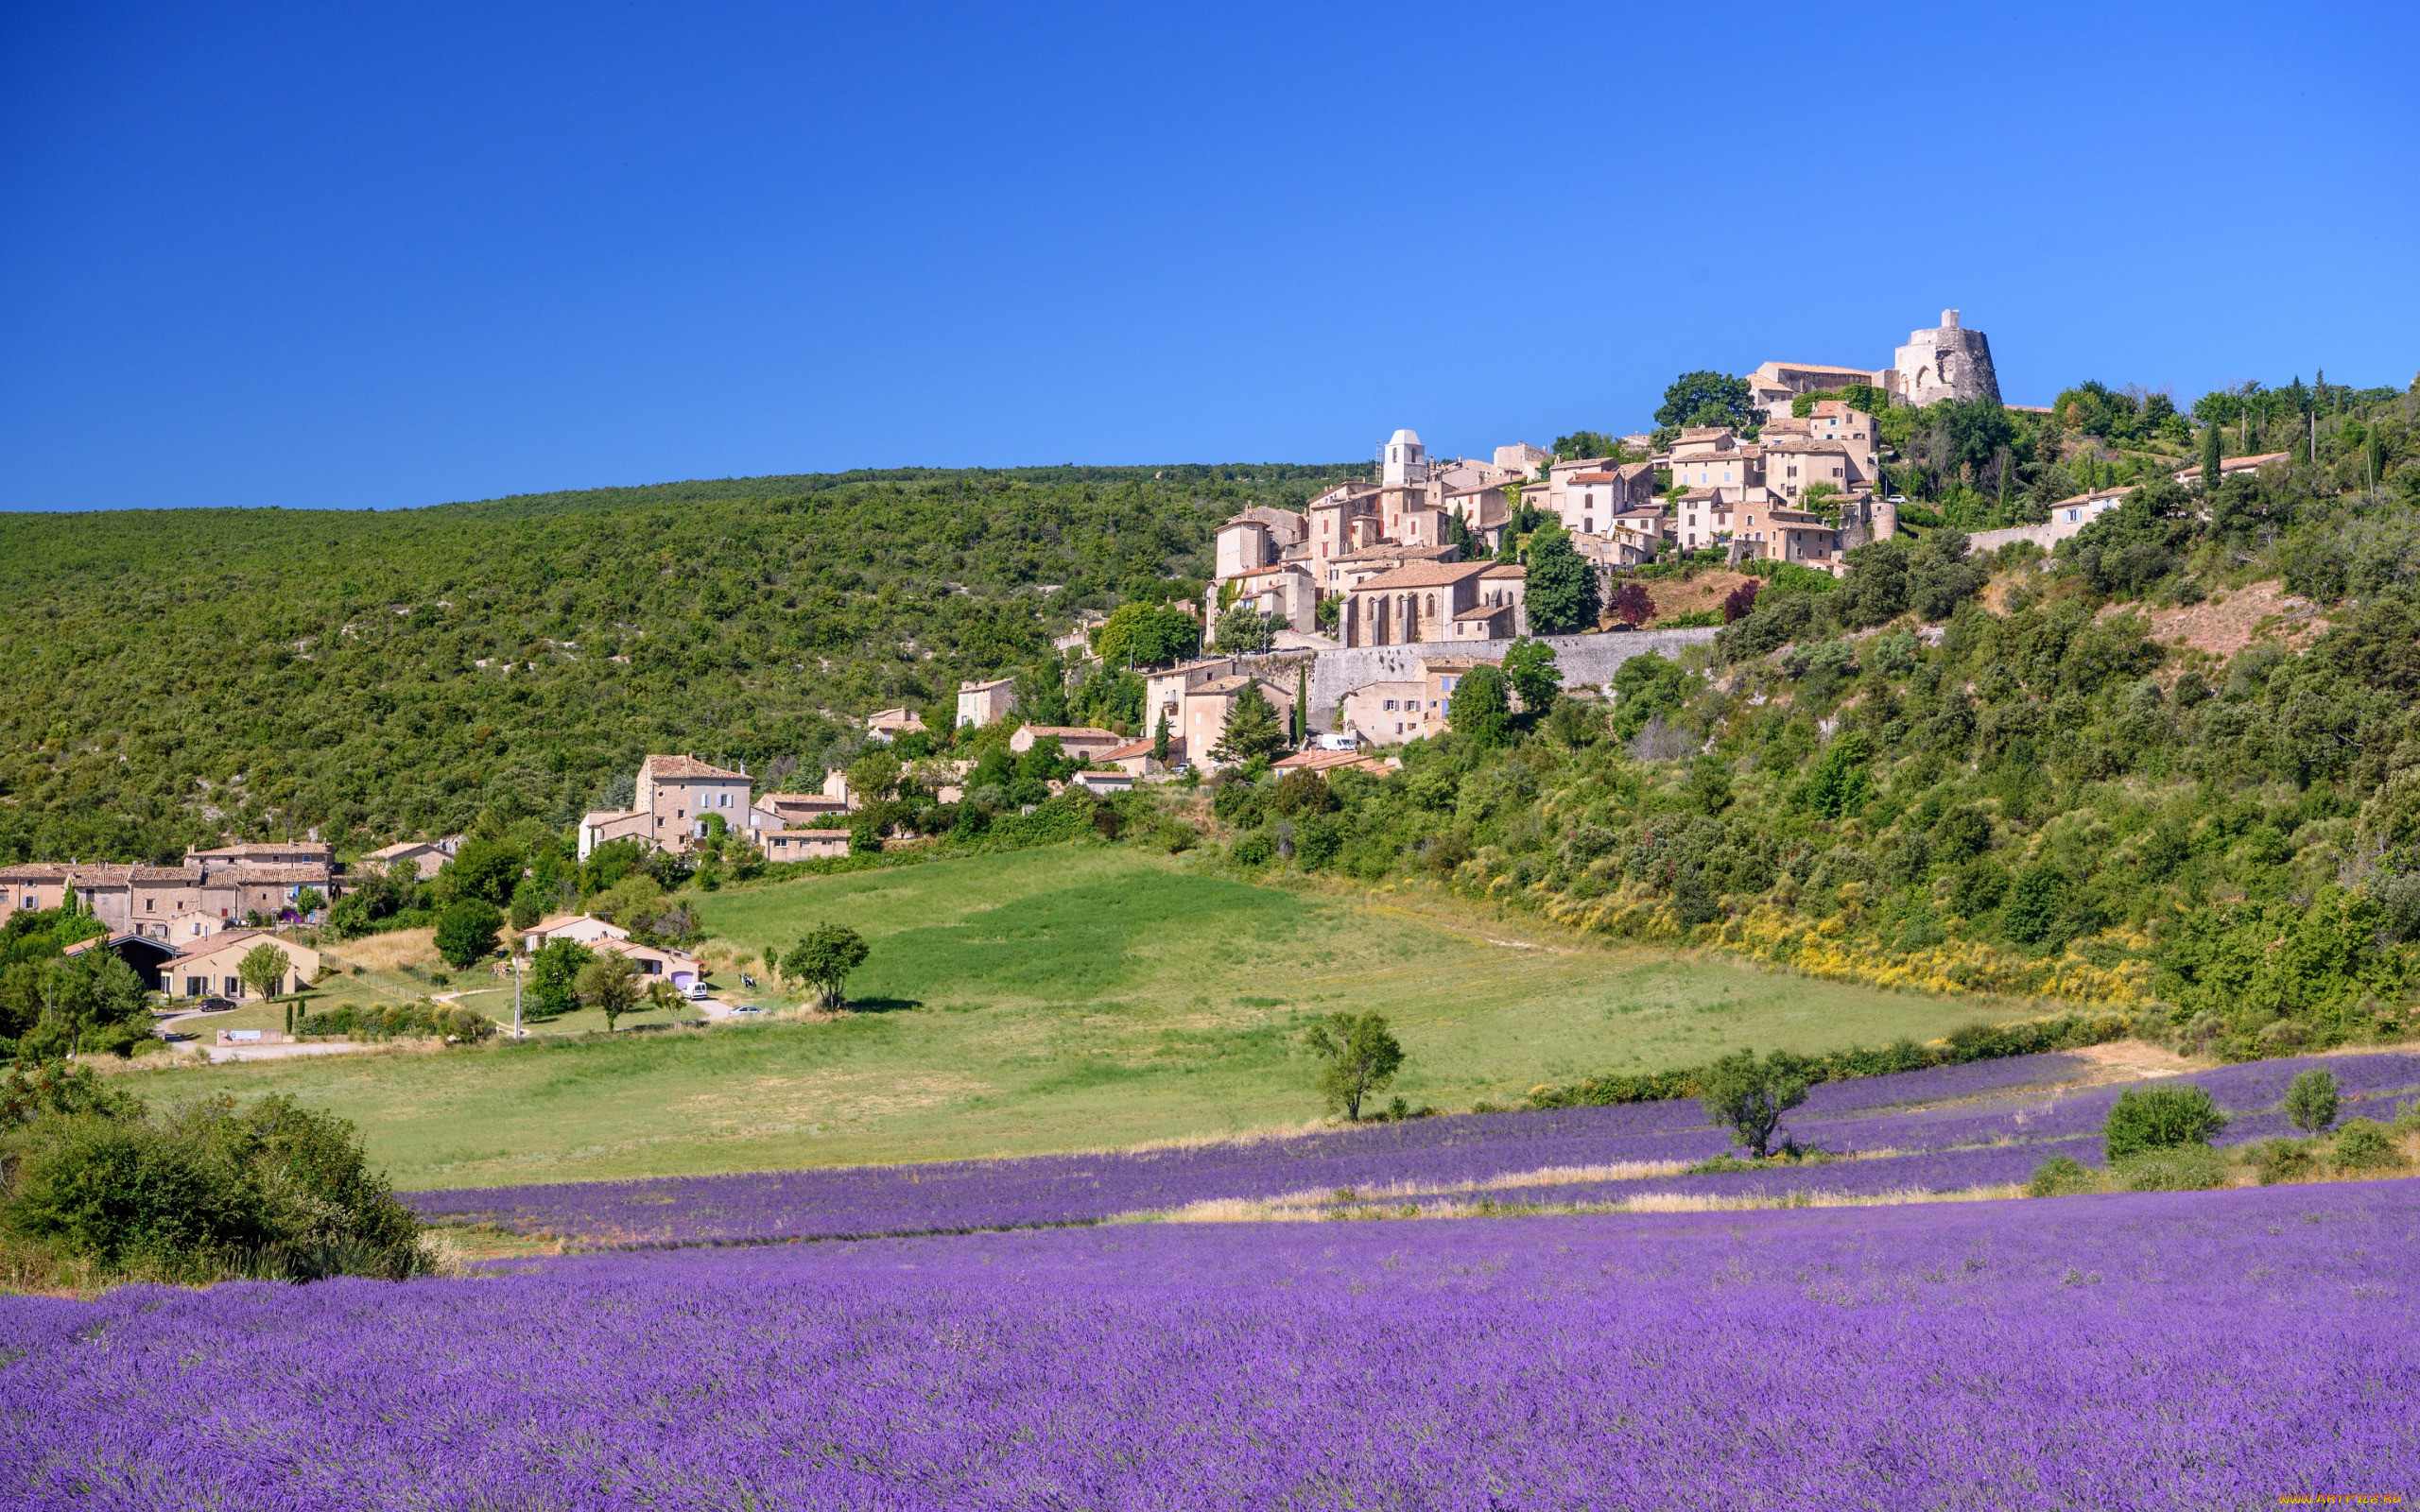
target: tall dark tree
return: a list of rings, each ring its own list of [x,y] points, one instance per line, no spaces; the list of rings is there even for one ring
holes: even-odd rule
[[[1503,744],[1511,737],[1512,726],[1506,679],[1498,668],[1482,664],[1462,675],[1449,698],[1448,714],[1453,729],[1468,742],[1483,749]]]
[[[1285,731],[1274,708],[1255,679],[1246,683],[1230,707],[1222,733],[1209,754],[1220,762],[1245,764],[1275,754],[1285,745]]]
[[[1543,522],[1530,542],[1525,601],[1530,627],[1535,633],[1549,635],[1577,633],[1595,628],[1601,601],[1596,568],[1577,554],[1560,522],[1551,519]]]
[[[2201,483],[2205,493],[2217,490],[2222,474],[2221,446],[2218,425],[2213,423],[2204,426],[2202,437],[2201,458]]]

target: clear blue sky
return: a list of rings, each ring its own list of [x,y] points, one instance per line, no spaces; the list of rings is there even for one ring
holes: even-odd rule
[[[2247,377],[2406,385],[2420,367],[2420,9],[2410,5],[1410,7],[457,6],[274,8],[7,5],[0,23],[0,507],[415,505],[558,488],[871,466],[1346,459],[1409,424],[1444,455],[1643,422],[1675,371],[1785,359],[1874,365],[1948,304],[1991,336],[2007,400],[2033,404],[2087,376],[2195,393]]]

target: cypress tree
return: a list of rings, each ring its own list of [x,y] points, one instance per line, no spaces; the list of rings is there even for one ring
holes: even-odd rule
[[[1309,733],[1307,722],[1307,708],[1308,698],[1306,664],[1298,662],[1298,673],[1296,696],[1292,713],[1293,742],[1298,748],[1305,744]]]
[[[2214,423],[2205,427],[2203,436],[2201,469],[2203,488],[2206,493],[2217,489],[2221,473],[2221,450],[2218,426]]]
[[[1153,742],[1152,759],[1163,765],[1167,762],[1170,752],[1170,740],[1166,713],[1162,713],[1159,720]]]

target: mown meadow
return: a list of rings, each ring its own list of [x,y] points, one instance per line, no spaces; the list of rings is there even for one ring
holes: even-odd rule
[[[1411,1104],[1459,1109],[1517,1101],[1532,1087],[1602,1073],[1690,1065],[1741,1045],[1809,1052],[1939,1036],[1992,1013],[1989,1003],[1881,990],[1764,971],[1725,958],[1588,944],[1552,930],[1499,920],[1426,889],[1366,893],[1320,885],[1258,885],[1141,849],[1075,845],[731,889],[700,900],[704,923],[717,942],[761,952],[831,921],[862,931],[872,952],[848,987],[856,1012],[802,1021],[769,991],[768,1022],[678,1032],[647,1032],[146,1074],[162,1094],[285,1092],[354,1120],[398,1187],[455,1186],[1042,1153],[1298,1126],[1322,1114],[1299,1035],[1312,1019],[1339,1008],[1385,1012],[1410,1056],[1394,1091]],[[509,996],[477,1003],[509,1017]]]

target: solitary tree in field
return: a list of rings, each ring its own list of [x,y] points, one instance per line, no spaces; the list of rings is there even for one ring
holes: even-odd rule
[[[579,971],[577,980],[579,1001],[604,1013],[610,1033],[614,1031],[620,1015],[632,1011],[642,995],[637,966],[629,956],[616,953],[604,953]]]
[[[1759,1062],[1752,1050],[1744,1049],[1718,1059],[1704,1072],[1699,1087],[1701,1103],[1715,1122],[1731,1126],[1739,1142],[1763,1158],[1784,1113],[1805,1102],[1808,1090],[1804,1078],[1793,1074],[1779,1052]]]
[[[2334,1122],[2339,1107],[2338,1085],[2332,1073],[2324,1069],[2315,1069],[2300,1074],[2290,1085],[2285,1099],[2285,1108],[2292,1125],[2307,1134],[2315,1134],[2326,1128]]]
[[[649,1010],[671,1012],[678,1010],[684,1001],[679,989],[666,980],[657,979],[648,985],[646,994],[646,1000]]]
[[[274,997],[282,991],[291,964],[288,954],[274,944],[264,942],[254,947],[240,959],[237,970],[239,978],[251,991],[263,998]]]
[[[844,926],[826,924],[820,926],[788,954],[782,964],[786,974],[812,989],[814,1006],[835,1011],[846,1005],[845,984],[847,977],[866,960],[870,948],[856,932]]]
[[[1392,1081],[1404,1060],[1403,1049],[1390,1031],[1385,1018],[1374,1010],[1357,1016],[1336,1010],[1323,1024],[1315,1025],[1305,1034],[1305,1044],[1322,1059],[1320,1088],[1332,1108],[1341,1109],[1349,1121],[1357,1121],[1362,1100],[1381,1091]]]

